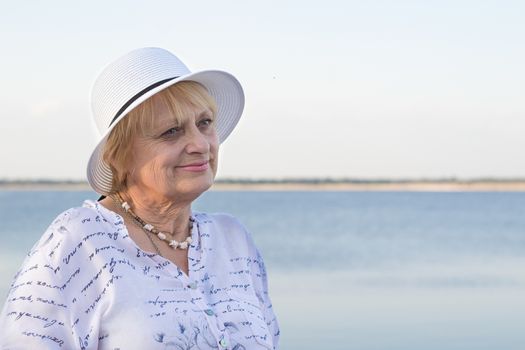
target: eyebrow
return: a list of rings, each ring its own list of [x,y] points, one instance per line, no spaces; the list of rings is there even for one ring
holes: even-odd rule
[[[210,109],[206,109],[200,113],[198,117],[208,116],[209,117],[213,117],[214,115],[213,116],[213,111],[210,110]]]

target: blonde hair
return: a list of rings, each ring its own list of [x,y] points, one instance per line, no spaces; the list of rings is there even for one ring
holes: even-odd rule
[[[211,110],[213,116],[216,116],[217,108],[215,100],[201,84],[191,81],[184,81],[175,84],[165,89],[144,101],[120,121],[115,126],[109,135],[104,147],[103,156],[103,160],[110,168],[112,172],[112,187],[110,194],[116,193],[126,188],[127,177],[130,171],[129,166],[133,162],[131,149],[133,139],[138,136],[148,136],[153,128],[154,122],[158,107],[154,102],[156,100],[160,101],[162,105],[166,106],[173,117],[175,123],[180,123],[182,116],[187,115],[191,108],[206,108]]]

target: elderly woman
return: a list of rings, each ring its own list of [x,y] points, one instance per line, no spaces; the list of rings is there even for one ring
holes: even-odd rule
[[[12,285],[0,319],[0,345],[2,349],[273,349],[278,347],[279,329],[268,294],[264,263],[249,233],[234,217],[223,214],[208,214],[191,211],[192,202],[212,185],[218,164],[218,146],[232,131],[241,115],[244,103],[242,88],[232,75],[219,71],[204,71],[192,73],[176,56],[160,48],[143,48],[131,52],[111,64],[102,71],[93,88],[93,104],[94,118],[102,136],[88,163],[88,180],[93,189],[103,196],[98,202],[86,201],[82,207],[70,209],[59,215],[30,252]]]

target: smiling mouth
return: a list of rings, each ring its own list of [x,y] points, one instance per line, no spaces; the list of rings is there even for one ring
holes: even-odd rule
[[[199,162],[190,164],[183,166],[179,166],[178,168],[182,169],[182,170],[194,172],[199,172],[207,170],[209,167],[209,161],[204,161],[206,162]]]

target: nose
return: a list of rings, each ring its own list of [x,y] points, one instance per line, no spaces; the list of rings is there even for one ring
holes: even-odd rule
[[[190,128],[189,132],[186,133],[187,140],[186,147],[186,151],[189,153],[207,153],[210,149],[210,145],[209,141],[206,136],[200,131],[198,127],[194,125],[194,126]]]

